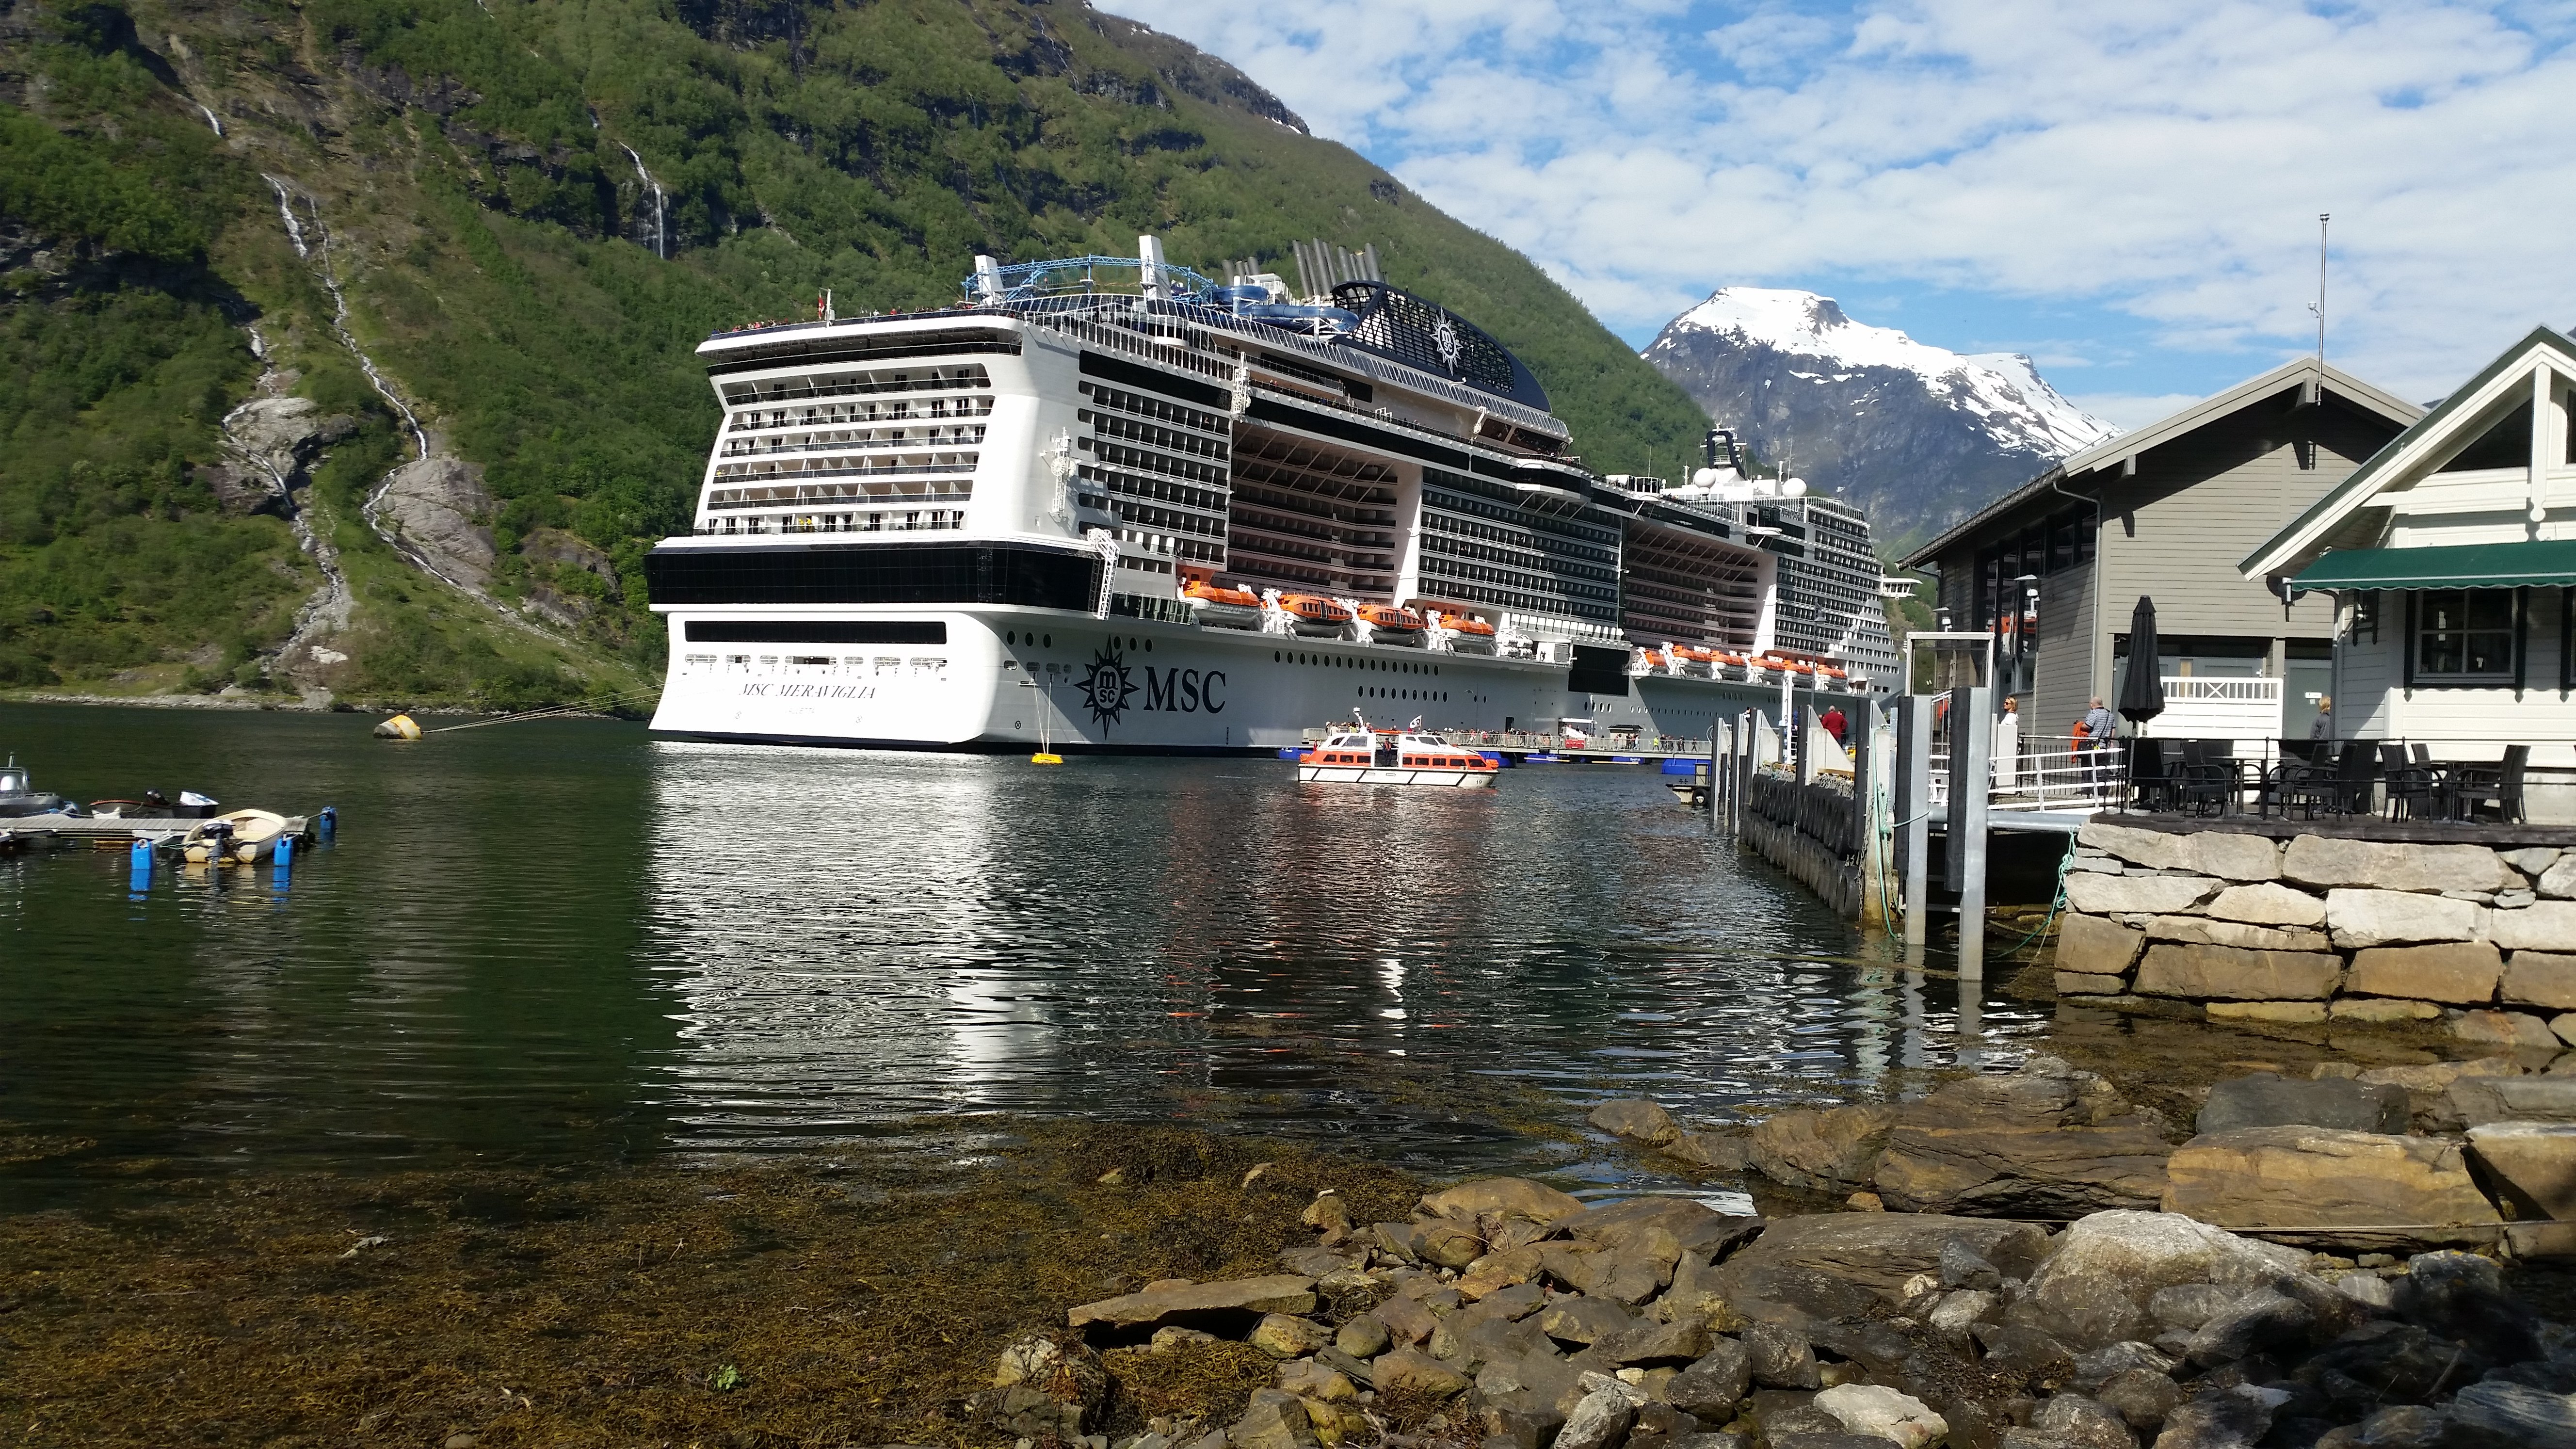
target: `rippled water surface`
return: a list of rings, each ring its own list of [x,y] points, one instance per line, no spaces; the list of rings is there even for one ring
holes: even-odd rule
[[[1715,1115],[1736,1104],[1835,1095],[1894,1066],[1947,1063],[1962,1047],[1957,987],[1897,969],[1786,878],[1737,855],[1642,768],[1567,766],[1512,770],[1493,793],[1303,787],[1275,760],[1026,760],[716,746],[657,741],[632,724],[567,722],[462,730],[403,747],[369,740],[365,717],[0,705],[0,738],[49,788],[84,798],[186,788],[293,814],[336,805],[340,840],[275,872],[160,870],[148,892],[132,892],[123,851],[37,853],[0,861],[0,1152],[20,1187],[113,1160],[339,1164],[501,1159],[559,1161],[847,1138],[919,1113],[995,1111],[1189,1120],[1329,1137],[1422,1164],[1460,1169],[1529,1151],[1521,1129],[1572,1120],[1582,1102],[1640,1091]],[[1996,1050],[2037,1026],[2025,1013],[1988,1003],[1970,1018],[1969,1049]]]

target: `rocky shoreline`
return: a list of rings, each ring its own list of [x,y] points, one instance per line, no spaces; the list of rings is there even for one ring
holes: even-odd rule
[[[2513,1060],[2243,1077],[2214,1086],[2187,1136],[2095,1076],[2042,1056],[2015,1071],[1952,1081],[1913,1103],[1780,1112],[1744,1132],[1687,1132],[1653,1102],[1608,1103],[1593,1123],[1695,1167],[1738,1166],[1795,1192],[1849,1194],[1845,1210],[1762,1217],[1725,1213],[1687,1195],[1649,1195],[1591,1205],[1533,1180],[1489,1178],[1426,1194],[1404,1221],[1359,1221],[1328,1187],[1304,1211],[1316,1241],[1280,1253],[1276,1273],[1212,1283],[1175,1279],[1084,1305],[1014,1341],[966,1413],[971,1428],[1024,1449],[1334,1449],[1342,1444],[1540,1449],[2419,1449],[2576,1448],[2576,1329],[2545,1320],[2515,1288],[2526,1252],[2574,1208],[2570,1125],[2515,1115],[2576,1109],[2576,1079],[2531,1075]],[[1259,1382],[1238,1414],[1139,1413],[1126,1386],[1218,1360]]]

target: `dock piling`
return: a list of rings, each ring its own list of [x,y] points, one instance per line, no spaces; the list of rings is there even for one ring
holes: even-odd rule
[[[1930,696],[1908,694],[1898,701],[1893,835],[1902,890],[1904,944],[1919,950],[1927,940],[1929,908],[1929,837],[1932,701]]]
[[[1992,691],[1986,686],[1963,686],[1949,691],[1950,757],[1946,863],[1949,885],[1958,892],[1959,971],[1963,980],[1981,978],[1985,912],[1988,811],[1992,776]]]

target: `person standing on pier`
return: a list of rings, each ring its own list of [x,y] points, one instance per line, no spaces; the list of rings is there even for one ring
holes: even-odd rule
[[[2098,796],[2106,781],[2111,751],[2116,747],[2117,717],[2106,706],[2102,697],[2094,696],[2080,723],[2083,740],[2082,746],[2089,758],[2086,778]]]

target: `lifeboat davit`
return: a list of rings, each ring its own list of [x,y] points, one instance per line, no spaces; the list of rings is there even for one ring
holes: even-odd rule
[[[1281,594],[1277,606],[1288,615],[1297,634],[1310,637],[1344,637],[1353,622],[1353,612],[1334,599],[1313,594]]]
[[[1183,586],[1180,597],[1192,608],[1195,621],[1202,626],[1244,630],[1257,629],[1261,624],[1262,612],[1260,598],[1250,590],[1224,587],[1204,579],[1194,579]]]
[[[1357,620],[1368,626],[1368,642],[1418,648],[1425,642],[1425,624],[1423,618],[1412,610],[1398,606],[1364,603],[1356,608]]]

